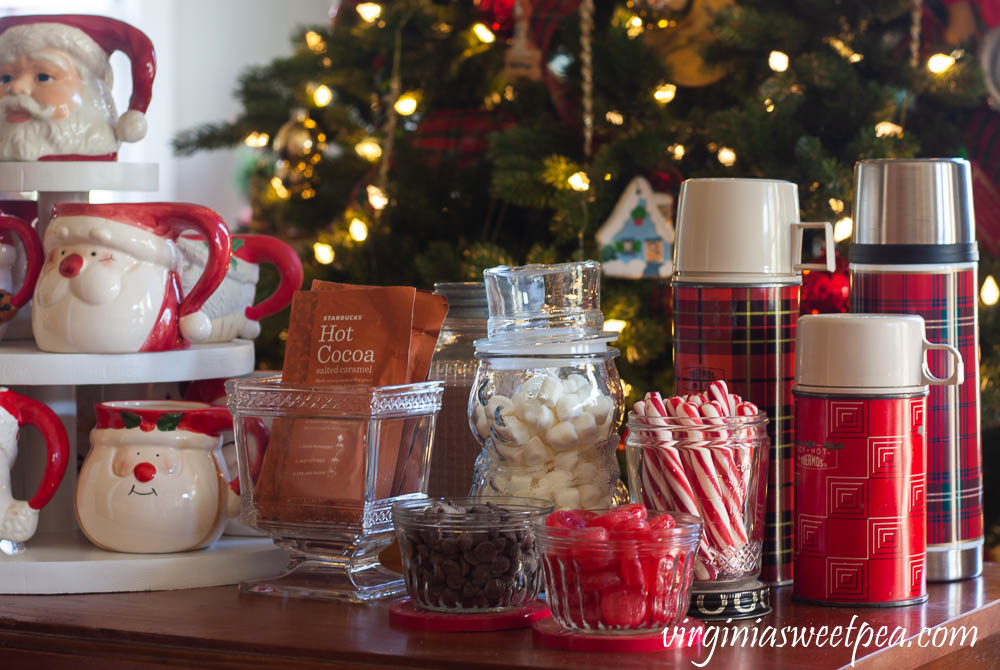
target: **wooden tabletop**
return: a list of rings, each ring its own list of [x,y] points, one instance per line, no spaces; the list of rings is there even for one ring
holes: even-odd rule
[[[44,596],[0,596],[0,666],[6,670],[21,668],[140,668],[163,667],[234,668],[292,667],[473,668],[551,668],[637,670],[651,668],[694,668],[708,657],[711,649],[629,654],[564,652],[535,646],[530,629],[493,633],[430,633],[391,627],[386,604],[360,605],[240,594],[234,586],[162,592]],[[898,625],[907,628],[904,645],[890,648],[860,645],[856,667],[902,669],[922,666],[983,670],[1000,667],[1000,564],[987,564],[982,578],[950,584],[931,585],[927,604],[896,608],[829,608],[793,602],[788,587],[774,590],[774,612],[756,626],[758,639],[766,633],[766,626],[830,627],[847,627],[856,614],[855,627],[867,622],[874,630],[887,625],[887,638]],[[839,646],[723,646],[721,632],[733,633],[734,625],[721,627],[709,668],[849,668],[854,646]],[[920,630],[941,625],[977,627],[977,643],[921,649]]]

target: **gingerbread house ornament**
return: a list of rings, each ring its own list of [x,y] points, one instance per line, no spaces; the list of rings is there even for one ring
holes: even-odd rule
[[[599,245],[603,270],[606,276],[635,279],[642,278],[667,277],[672,274],[672,263],[674,236],[672,221],[673,198],[671,194],[655,192],[644,177],[638,176],[631,181],[618,201],[609,217],[597,232],[596,237]]]

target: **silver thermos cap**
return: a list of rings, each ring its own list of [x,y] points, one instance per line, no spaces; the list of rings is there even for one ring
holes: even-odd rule
[[[859,161],[855,167],[853,225],[851,262],[958,262],[978,260],[975,238],[975,221],[973,209],[971,168],[967,160],[953,158],[930,158],[926,159],[876,159]],[[937,249],[924,245],[939,245]]]

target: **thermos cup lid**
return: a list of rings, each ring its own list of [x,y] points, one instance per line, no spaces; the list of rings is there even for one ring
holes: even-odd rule
[[[680,283],[746,284],[765,283],[800,283],[802,269],[832,269],[833,238],[830,223],[800,223],[797,184],[783,180],[734,178],[702,178],[685,180],[681,185],[678,201],[675,248],[674,281]],[[826,228],[828,249],[831,260],[829,266],[802,263],[802,232],[803,228]]]
[[[925,159],[876,159],[859,161],[855,167],[852,247],[849,254],[852,263],[909,264],[969,262],[978,260],[975,236],[971,169],[968,161],[956,158],[929,158]]]
[[[960,352],[948,345],[931,343],[925,340],[925,319],[916,315],[848,314],[803,315],[797,322],[795,391],[842,395],[892,395],[924,392],[927,384],[960,384],[965,377]],[[934,370],[947,378],[935,377],[928,368],[925,351],[945,350],[950,356],[943,357],[945,370]]]

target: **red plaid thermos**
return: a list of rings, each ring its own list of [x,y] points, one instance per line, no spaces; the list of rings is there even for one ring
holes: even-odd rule
[[[925,430],[927,385],[954,385],[962,383],[963,367],[960,353],[952,346],[927,342],[923,318],[915,315],[834,314],[802,317],[798,322],[795,397],[795,570],[793,598],[824,604],[886,606],[918,603],[927,600],[925,563],[927,491]],[[948,357],[952,373],[947,380],[931,376],[924,356],[933,353]]]
[[[984,537],[981,458],[977,278],[978,259],[969,162],[958,159],[896,159],[860,161],[855,170],[854,230],[850,252],[851,311],[858,313],[916,313],[925,319],[928,340],[956,347],[965,361],[966,381],[960,386],[933,386],[930,390],[926,423],[927,455],[927,580],[948,581],[980,575]],[[950,359],[939,352],[929,354],[929,368],[937,374],[950,375]]]
[[[681,185],[678,205],[673,292],[675,394],[703,392],[711,381],[723,378],[734,392],[753,402],[769,416],[770,459],[767,489],[762,579],[772,584],[790,583],[792,576],[792,516],[793,512],[792,405],[791,391],[795,362],[795,329],[798,316],[802,269],[811,268],[831,271],[834,257],[832,230],[830,223],[800,223],[796,184],[787,181],[755,179],[691,179]],[[825,229],[827,265],[802,264],[802,231],[806,228]]]

